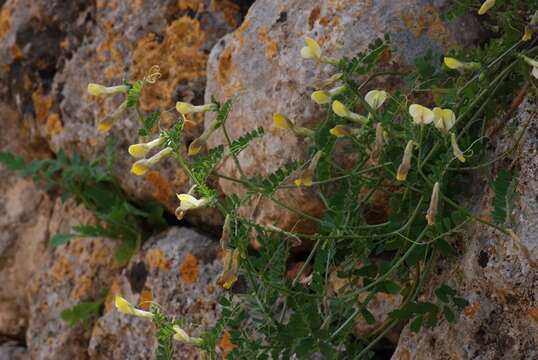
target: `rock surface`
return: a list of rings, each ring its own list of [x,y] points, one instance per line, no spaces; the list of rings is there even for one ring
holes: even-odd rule
[[[114,280],[106,306],[105,314],[99,319],[93,329],[89,349],[90,359],[155,359],[156,344],[154,325],[149,321],[118,313],[113,306],[113,295],[120,294],[133,304],[139,304],[143,308],[149,305],[144,302],[153,301],[161,305],[164,312],[186,321],[188,325],[185,330],[194,336],[199,335],[201,329],[207,329],[214,325],[218,316],[217,299],[222,290],[214,283],[222,268],[221,262],[218,258],[218,244],[205,236],[187,228],[172,227],[167,231],[148,240],[140,254],[132,259],[129,266]],[[175,350],[177,355],[176,359],[194,359],[198,351],[194,348],[177,344]]]
[[[445,322],[433,330],[422,330],[417,334],[412,334],[407,327],[402,334],[393,360],[468,359],[486,360],[503,359],[518,360],[538,358],[538,238],[537,234],[538,204],[537,198],[538,190],[538,120],[536,116],[536,103],[527,103],[510,125],[518,125],[520,129],[529,125],[518,155],[519,175],[517,190],[518,198],[513,216],[515,233],[519,236],[519,241],[483,225],[475,225],[466,230],[462,240],[463,256],[439,265],[436,274],[427,288],[431,289],[445,281],[469,301],[470,305],[465,309],[455,324],[450,325]],[[495,140],[498,154],[513,146],[514,136],[507,132]],[[493,195],[488,191],[475,210],[479,213],[488,214]],[[487,174],[484,174],[479,185],[483,189],[488,185]],[[511,166],[509,162],[501,165],[505,169]]]
[[[328,65],[320,66],[313,62],[302,60],[300,50],[304,45],[303,38],[307,36],[317,39],[325,54],[330,57],[351,56],[365,50],[372,41],[389,33],[397,50],[394,60],[404,64],[431,49],[437,52],[462,44],[468,44],[477,38],[477,26],[470,20],[460,20],[456,23],[445,24],[440,20],[439,9],[449,2],[417,0],[393,1],[344,0],[324,1],[279,0],[275,1],[258,1],[254,3],[240,28],[220,41],[213,49],[209,58],[206,103],[212,95],[220,99],[225,99],[237,96],[227,126],[231,138],[236,138],[261,126],[265,128],[265,136],[255,142],[238,156],[246,175],[268,175],[291,160],[304,160],[308,144],[287,132],[272,127],[272,114],[280,111],[301,126],[313,126],[325,116],[322,109],[310,100],[310,95],[316,84],[334,74],[334,68]],[[284,227],[312,231],[312,224],[299,221],[296,215],[269,201],[263,200],[252,205],[248,210],[261,223],[278,225]],[[312,215],[317,215],[321,207],[309,191],[297,189],[278,194],[277,198],[287,204]],[[236,184],[221,179],[219,184],[225,194],[240,192]],[[221,173],[235,177],[239,175],[232,158],[221,169]],[[224,137],[218,131],[210,140],[211,146],[224,143]],[[213,118],[209,114],[206,124]]]
[[[54,152],[61,150],[74,151],[90,159],[100,156],[107,142],[112,141],[119,147],[115,169],[122,186],[135,197],[157,199],[173,211],[178,204],[173,193],[188,190],[187,178],[171,161],[149,173],[144,179],[128,173],[133,161],[126,152],[129,144],[138,142],[137,129],[138,125],[134,114],[128,114],[116,124],[108,137],[96,132],[96,122],[114,110],[121,101],[118,97],[103,99],[91,98],[86,92],[87,83],[94,82],[110,85],[118,84],[125,80],[143,79],[153,65],[159,65],[162,76],[158,82],[147,89],[142,98],[142,111],[170,109],[177,100],[202,102],[205,87],[206,67],[209,50],[218,39],[238,26],[245,8],[231,0],[217,1],[207,0],[109,1],[57,1],[7,0],[0,15],[0,63],[4,70],[0,76],[0,99],[16,105],[28,124],[46,138]],[[177,117],[174,111],[163,113],[163,126],[170,126]],[[204,219],[211,224],[219,224],[222,220],[211,212]],[[187,131],[187,141],[198,135],[200,130],[196,127]]]

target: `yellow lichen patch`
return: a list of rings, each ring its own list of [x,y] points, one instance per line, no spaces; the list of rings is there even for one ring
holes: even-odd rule
[[[32,94],[32,100],[36,117],[38,123],[42,124],[46,123],[48,115],[53,103],[52,97],[48,96],[43,96],[43,95],[40,89]]]
[[[69,275],[72,271],[72,266],[70,262],[66,256],[61,255],[56,258],[51,268],[51,272],[50,273],[53,279],[59,283],[63,283],[65,281],[65,277]]]
[[[237,67],[232,58],[232,54],[235,49],[233,46],[227,46],[224,50],[221,55],[219,61],[217,75],[217,79],[222,86],[224,94],[223,93],[224,97],[230,97],[237,93],[241,90],[243,86],[240,80],[236,78],[232,81],[231,79],[234,78],[233,74],[237,73]]]
[[[464,312],[465,316],[471,319],[474,319],[480,308],[480,304],[478,303],[472,303],[474,304],[470,304],[464,308]]]
[[[146,262],[149,266],[152,271],[157,269],[161,270],[166,271],[170,270],[171,265],[169,260],[165,257],[162,251],[158,249],[150,249],[147,253],[145,257]]]
[[[430,38],[446,45],[454,45],[455,41],[441,19],[439,14],[435,8],[431,5],[427,5],[422,8],[422,11],[418,13],[414,10],[403,11],[402,18],[405,25],[417,38],[425,32],[427,32]]]
[[[148,34],[138,43],[133,53],[133,69],[132,78],[140,79],[145,77],[152,66],[159,65],[162,76],[155,84],[148,86],[141,96],[141,108],[145,111],[168,107],[172,103],[175,89],[180,82],[192,80],[206,76],[207,55],[202,50],[205,40],[205,34],[202,30],[198,20],[185,16],[173,22],[167,29],[163,40],[159,41],[155,34]]]
[[[220,340],[219,342],[219,346],[222,352],[222,355],[224,359],[226,359],[228,355],[235,347],[236,346],[232,343],[230,333],[226,330],[224,330],[223,335]]]
[[[212,0],[211,4],[210,9],[214,9],[222,12],[226,21],[230,27],[234,28],[238,25],[237,21],[239,17],[240,8],[234,1],[230,0]]]
[[[10,6],[6,5],[5,4],[0,12],[0,40],[1,38],[2,40],[6,33],[10,31],[11,27],[11,18],[13,10]]]
[[[151,290],[146,288],[144,288],[141,292],[138,307],[143,310],[148,311],[153,300],[153,295]]]
[[[182,11],[186,11],[191,10],[195,12],[197,12],[202,11],[203,7],[203,3],[199,0],[178,0],[178,8]]]
[[[82,276],[78,277],[76,283],[75,287],[72,292],[70,298],[80,300],[86,298],[90,295],[90,292],[94,290],[94,283],[91,277],[87,274],[83,274]]]
[[[63,127],[59,114],[55,112],[53,112],[47,117],[46,126],[47,134],[50,136],[56,135],[62,132],[63,131]]]
[[[108,64],[104,71],[105,77],[110,80],[119,77],[122,73],[123,64],[124,62],[123,57],[117,47],[117,42],[121,39],[121,35],[116,35],[113,30],[113,24],[108,22],[103,24],[103,30],[105,33],[105,38],[99,45],[96,50],[97,55],[97,59],[101,62]]]
[[[173,192],[171,187],[169,183],[166,178],[157,171],[150,171],[146,173],[146,178],[153,187],[154,191],[153,196],[161,202],[165,202],[169,200],[173,196]]]
[[[533,320],[538,323],[538,307],[531,307],[528,312],[528,313]]]
[[[187,284],[191,284],[195,283],[198,279],[199,274],[198,273],[198,262],[195,256],[191,254],[187,254],[185,258],[180,266],[180,277],[183,282]]]
[[[240,47],[242,47],[244,43],[244,33],[246,30],[250,25],[250,21],[248,19],[244,21],[243,22],[239,28],[234,32],[234,37],[239,41]]]
[[[273,40],[271,38],[268,34],[268,28],[264,26],[261,26],[258,31],[257,33],[257,37],[260,42],[265,45],[265,55],[267,60],[270,60],[276,56],[278,52],[278,44]]]

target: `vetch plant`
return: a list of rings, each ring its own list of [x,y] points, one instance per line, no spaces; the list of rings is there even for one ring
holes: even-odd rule
[[[225,290],[232,289],[241,277],[247,285],[246,293],[227,292],[220,300],[222,313],[218,323],[211,329],[197,329],[200,337],[190,337],[183,324],[164,314],[155,303],[146,315],[156,325],[160,359],[172,359],[173,340],[200,348],[204,357],[215,360],[219,355],[218,340],[226,332],[234,345],[227,359],[308,359],[317,352],[329,359],[366,359],[374,356],[376,344],[390,331],[400,324],[407,324],[412,331],[434,327],[442,321],[455,322],[468,302],[447,284],[441,284],[430,296],[422,292],[439,257],[453,256],[459,234],[470,221],[482,223],[514,239],[510,215],[515,195],[513,175],[501,172],[492,186],[495,196],[491,223],[467,209],[459,191],[469,172],[489,166],[494,162],[484,160],[489,119],[509,113],[514,97],[523,89],[537,93],[535,75],[538,46],[527,28],[537,5],[536,1],[501,3],[464,0],[455,5],[450,14],[480,6],[479,12],[498,27],[498,36],[480,49],[453,51],[442,57],[427,56],[418,59],[412,69],[395,71],[384,58],[391,51],[389,38],[374,41],[366,51],[349,58],[329,59],[317,41],[308,37],[299,54],[305,59],[333,68],[334,73],[306,101],[314,101],[325,119],[311,127],[300,127],[301,119],[290,119],[281,113],[265,114],[275,128],[302,138],[307,147],[303,163],[289,162],[270,175],[246,175],[238,155],[254,140],[265,135],[262,127],[235,139],[230,138],[228,117],[233,104],[231,100],[200,105],[178,102],[176,106],[178,121],[170,128],[159,128],[152,140],[132,145],[128,151],[137,159],[133,165],[134,172],[141,174],[146,167],[155,166],[165,157],[173,158],[190,179],[191,191],[178,195],[177,218],[182,219],[188,212],[207,207],[217,208],[226,218],[221,239],[224,269],[217,283]],[[310,232],[259,223],[245,214],[244,208],[260,197],[312,224]],[[214,118],[202,135],[183,150],[183,129],[187,115],[195,112],[214,113]],[[324,206],[316,216],[282,202],[275,192],[308,191]],[[391,294],[399,301],[383,320],[371,312],[373,300],[381,294]],[[210,185],[216,179],[232,182],[244,189],[241,195],[220,196]],[[137,111],[141,124],[140,135],[149,138],[163,110],[145,115]],[[222,133],[226,143],[210,149],[207,140],[217,132]],[[219,173],[223,161],[230,161],[237,171],[237,176]],[[371,332],[357,334],[353,330],[356,322],[370,323]],[[135,87],[136,83],[128,91],[129,106],[138,109]],[[120,302],[119,311],[141,315],[133,308]],[[289,272],[289,264],[302,257],[297,271]],[[304,244],[305,252],[297,256],[294,244]],[[397,87],[382,89],[382,83],[396,83]],[[514,18],[526,13],[524,23]],[[514,149],[521,140],[520,136],[514,139]],[[342,148],[351,156],[342,156]],[[149,152],[160,151],[148,158]]]

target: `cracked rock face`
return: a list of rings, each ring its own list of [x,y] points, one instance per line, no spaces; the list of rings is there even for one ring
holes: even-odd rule
[[[118,313],[113,306],[113,295],[120,294],[133,304],[138,304],[142,308],[147,308],[149,300],[161,304],[163,312],[187,321],[186,331],[192,336],[198,336],[201,329],[207,329],[214,325],[218,316],[217,299],[221,292],[215,281],[222,269],[221,262],[218,258],[218,244],[205,236],[187,228],[172,227],[167,231],[148,240],[140,254],[134,257],[127,268],[112,283],[110,295],[105,304],[105,313],[95,324],[89,346],[89,359],[154,359],[157,346],[154,327],[150,321]],[[176,359],[193,359],[198,353],[196,348],[175,344]]]
[[[393,60],[401,64],[407,64],[430,49],[440,54],[448,48],[470,43],[477,38],[476,24],[470,19],[459,20],[455,23],[442,23],[439,10],[449,2],[443,1],[410,0],[398,1],[338,0],[324,1],[281,0],[277,1],[258,1],[253,4],[239,29],[223,38],[213,49],[209,58],[206,103],[212,95],[222,100],[236,96],[227,127],[232,139],[262,126],[266,133],[238,156],[246,175],[268,175],[292,160],[305,160],[308,144],[287,132],[272,127],[272,116],[276,111],[284,114],[301,126],[313,126],[326,116],[320,108],[309,99],[316,84],[334,74],[334,67],[327,65],[320,66],[311,61],[304,61],[300,55],[304,37],[309,36],[316,39],[328,57],[353,56],[366,49],[370,42],[389,34],[397,50]],[[254,202],[247,210],[258,222],[312,232],[312,224],[299,220],[297,216],[268,201]],[[296,189],[275,194],[278,200],[312,215],[318,215],[322,207],[310,191]],[[236,184],[220,179],[219,184],[225,195],[242,191]],[[232,158],[220,169],[224,175],[239,177]],[[217,131],[210,139],[210,146],[225,143],[222,133]],[[206,125],[213,119],[210,114],[206,119]]]
[[[538,120],[536,116],[536,102],[526,102],[509,125],[516,125],[521,129],[528,126],[518,157],[519,173],[516,206],[512,215],[514,225],[512,230],[518,235],[519,241],[483,225],[472,225],[466,230],[458,244],[462,249],[462,256],[439,264],[435,275],[427,289],[433,289],[441,283],[446,282],[468,300],[469,304],[453,325],[443,322],[432,330],[422,330],[417,334],[411,333],[408,328],[403,330],[393,360],[468,359],[486,360],[503,359],[538,359],[538,238],[536,230],[538,225],[538,183],[536,175],[538,171]],[[504,133],[494,139],[496,156],[512,147],[515,137],[503,128]],[[488,190],[474,210],[482,216],[489,214],[493,194]],[[488,173],[481,175],[478,187],[483,190],[487,187],[492,176]],[[500,168],[509,169],[510,162],[500,164]],[[478,188],[475,193],[481,194]]]

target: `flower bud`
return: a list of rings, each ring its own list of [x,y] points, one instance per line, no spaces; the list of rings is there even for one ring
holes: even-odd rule
[[[407,144],[404,153],[401,164],[400,165],[397,172],[397,176],[396,177],[398,181],[405,181],[407,178],[408,173],[411,167],[411,162],[414,142],[411,139]]]
[[[491,8],[495,6],[496,0],[486,0],[481,6],[478,12],[478,15],[483,15],[487,13]]]
[[[332,109],[335,114],[339,116],[350,120],[361,124],[365,124],[369,121],[368,120],[367,118],[363,116],[350,111],[344,104],[337,100],[335,100],[332,105]]]
[[[103,132],[108,132],[111,128],[115,121],[117,121],[122,114],[124,113],[127,108],[127,101],[124,101],[124,102],[120,104],[116,110],[111,114],[109,114],[106,118],[99,122],[98,126],[97,127],[98,131]]]
[[[129,86],[125,85],[120,85],[116,86],[106,87],[102,85],[93,83],[89,83],[87,87],[87,91],[90,95],[95,96],[99,96],[115,94],[120,93],[127,93],[129,89]]]
[[[294,184],[299,187],[302,186],[309,187],[313,185],[313,178],[320,159],[324,152],[320,150],[315,154],[310,163],[307,169],[304,170],[298,178],[294,180]]]
[[[426,220],[427,218],[428,225],[434,225],[438,207],[439,197],[439,187],[440,187],[438,182],[437,181],[434,185],[431,198],[429,207],[427,211]]]
[[[474,62],[462,62],[454,58],[450,57],[445,57],[444,60],[445,65],[450,69],[454,70],[471,71],[475,71],[480,69],[481,67],[480,63]]]
[[[221,286],[225,289],[230,289],[237,280],[238,277],[239,259],[240,252],[238,248],[234,249],[226,249],[223,260],[223,270],[220,277],[217,282]]]
[[[215,111],[217,110],[217,105],[212,103],[196,106],[186,102],[177,102],[176,105],[176,110],[183,115],[191,113],[193,113]]]
[[[343,125],[336,125],[336,126],[329,130],[330,134],[338,138],[350,136],[352,135],[352,129],[347,126]]]
[[[163,144],[165,140],[164,138],[160,137],[157,138],[147,143],[142,143],[130,145],[128,149],[129,154],[134,158],[138,159],[143,158],[154,148],[159,146]]]
[[[132,305],[125,299],[122,297],[116,294],[115,299],[115,305],[118,311],[125,314],[132,315],[143,318],[152,319],[154,316],[154,314],[150,312],[138,309],[137,309]]]
[[[460,162],[464,163],[466,160],[463,153],[460,149],[458,145],[456,136],[453,132],[451,135],[451,143],[453,154]]]
[[[174,332],[173,339],[179,342],[191,345],[200,346],[203,344],[203,339],[198,337],[192,337],[187,334],[184,330],[177,325],[173,325],[172,328]]]

